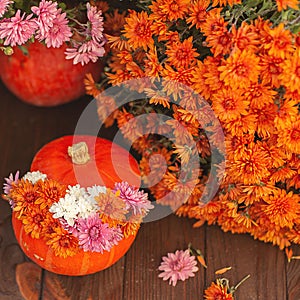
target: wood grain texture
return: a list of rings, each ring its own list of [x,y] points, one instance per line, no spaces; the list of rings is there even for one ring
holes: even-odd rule
[[[43,296],[43,300],[65,300],[63,299],[90,300],[118,300],[123,298],[124,264],[124,257],[114,265],[107,269],[97,273],[85,276],[78,276],[76,277],[59,275],[46,271],[44,277]]]
[[[158,267],[161,261],[162,256],[166,256],[168,252],[173,252],[178,249],[183,250],[187,249],[189,243],[191,242],[195,248],[202,249],[204,246],[204,228],[196,229],[192,229],[192,221],[187,219],[181,219],[173,215],[171,215],[160,220],[143,224],[135,243],[126,256],[124,295],[124,299],[129,300],[133,299],[133,294],[135,300],[154,299],[173,299],[184,300],[201,299],[202,291],[204,280],[204,272],[201,266],[200,271],[196,273],[195,277],[183,282],[179,282],[175,287],[169,286],[168,281],[164,281],[158,277],[159,272]]]
[[[80,300],[101,299],[108,300],[172,300],[183,299],[202,300],[204,291],[216,277],[214,271],[227,265],[233,268],[222,276],[228,277],[233,286],[247,274],[252,276],[238,290],[236,294],[236,300],[300,300],[300,260],[294,260],[290,263],[287,262],[284,252],[271,245],[260,242],[247,235],[235,235],[223,232],[216,226],[205,226],[197,229],[191,228],[194,221],[171,215],[160,220],[143,224],[133,245],[125,257],[108,269],[92,275],[77,277],[60,276],[43,270],[41,289],[42,295],[41,300],[63,299]],[[30,106],[21,102],[8,92],[6,88],[0,83],[0,147],[1,151],[0,170],[0,184],[3,185],[3,178],[19,169],[23,174],[28,170],[34,155],[45,143],[64,135],[73,134],[79,116],[89,102],[86,97],[65,105],[53,108],[39,108]],[[9,205],[4,201],[0,201],[0,300],[22,300],[15,277],[16,266],[27,260],[17,243],[11,227],[11,211]],[[195,277],[183,282],[179,282],[175,288],[158,278],[158,268],[162,256],[177,249],[185,249],[190,242],[204,254],[208,266],[207,270],[201,267]],[[99,125],[95,108],[95,113],[88,121],[80,133],[85,134],[92,128]],[[100,136],[112,139],[116,128],[101,129]],[[300,247],[293,247],[295,255],[300,255]]]
[[[285,266],[286,260],[284,252],[273,246],[258,241],[254,241],[252,237],[246,234],[240,235],[222,232],[220,228],[216,226],[207,227],[206,238],[206,251],[208,264],[206,282],[206,286],[210,285],[211,281],[215,280],[217,277],[214,273],[216,270],[230,265],[233,269],[219,277],[227,277],[230,281],[230,285],[234,286],[246,275],[250,274],[250,278],[246,282],[241,285],[236,293],[237,300],[285,300],[287,293]]]

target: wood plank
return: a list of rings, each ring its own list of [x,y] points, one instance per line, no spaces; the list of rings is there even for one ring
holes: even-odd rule
[[[44,277],[43,295],[42,300],[65,300],[69,299],[84,300],[108,300],[118,300],[123,299],[123,280],[125,258],[121,258],[119,261],[109,268],[91,275],[81,276],[67,276],[59,275],[46,271]]]
[[[277,247],[255,240],[251,236],[244,234],[241,235],[222,232],[218,226],[208,226],[206,234],[207,239],[206,244],[206,252],[208,264],[205,287],[209,286],[216,277],[215,270],[231,265],[232,269],[221,276],[230,279],[231,286],[235,285],[244,277],[249,274],[251,277],[241,285],[236,293],[236,298],[244,300],[271,300],[275,299],[282,300],[287,299],[285,264],[286,260],[284,252],[279,250]]]
[[[196,274],[194,278],[190,278],[184,282],[179,281],[175,287],[170,286],[167,282],[158,277],[159,272],[158,267],[161,261],[162,256],[165,256],[169,252],[173,252],[179,249],[185,250],[190,241],[196,249],[203,249],[205,237],[204,232],[204,228],[192,229],[192,220],[177,217],[173,214],[160,220],[143,224],[138,234],[136,241],[126,256],[124,295],[124,300],[176,299],[181,300],[194,299],[201,299],[202,292],[204,281],[204,272],[202,267]]]
[[[296,259],[298,260],[291,260],[291,262],[287,263],[286,269],[287,277],[288,300],[299,300],[300,298],[300,260]],[[293,245],[292,249],[295,256],[300,256],[300,246]]]

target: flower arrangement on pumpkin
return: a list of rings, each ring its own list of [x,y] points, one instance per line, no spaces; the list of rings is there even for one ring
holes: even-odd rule
[[[197,219],[195,226],[200,226],[205,223],[218,225],[225,231],[236,233],[249,233],[256,239],[276,245],[281,249],[300,242],[300,80],[300,45],[299,24],[300,14],[298,0],[257,1],[245,0],[217,1],[199,0],[140,1],[139,9],[129,11],[121,35],[108,37],[108,42],[111,48],[111,56],[108,62],[107,81],[109,85],[115,86],[132,79],[149,78],[144,86],[139,86],[146,94],[146,98],[122,106],[112,97],[106,97],[101,93],[105,86],[95,83],[91,77],[86,78],[86,91],[97,99],[99,118],[109,127],[116,121],[119,129],[141,156],[139,164],[151,192],[158,203],[171,206],[178,215]],[[186,189],[193,179],[191,170],[181,168],[197,152],[201,171],[197,182],[184,202]],[[214,175],[220,182],[218,193],[209,201],[202,201],[203,192],[210,171],[214,168]],[[153,159],[159,166],[163,156],[167,169],[160,182],[152,185],[148,175],[155,177],[155,170],[149,168],[149,161],[154,154],[160,154]],[[212,154],[210,146],[217,143],[224,133],[224,149],[219,148],[220,159],[212,166]],[[153,112],[172,117],[165,124],[152,122]],[[187,147],[187,135],[178,129],[178,122],[191,135],[196,147]],[[172,143],[164,136],[166,124],[172,128],[176,143]],[[212,120],[203,103],[208,103],[219,122]],[[157,134],[138,135],[146,125]],[[115,107],[115,112],[105,119],[108,107]],[[179,84],[190,87],[195,93],[188,93]],[[184,173],[184,184],[178,185],[179,177]],[[167,196],[176,186],[176,190],[170,198]],[[146,116],[142,120],[136,117],[142,114]],[[162,88],[156,87],[158,81]],[[220,133],[218,122],[222,125]]]
[[[79,251],[104,253],[102,252],[109,251],[122,240],[136,235],[143,218],[153,206],[148,199],[148,194],[130,185],[126,182],[117,182],[113,190],[103,186],[95,185],[85,188],[77,184],[73,186],[67,186],[53,179],[49,179],[46,174],[36,171],[27,173],[20,179],[18,171],[14,177],[11,173],[4,186],[4,199],[8,200],[16,219],[22,222],[25,233],[35,239],[42,239],[52,250],[55,256],[64,258],[76,255]]]
[[[65,53],[67,59],[72,59],[74,64],[80,63],[83,65],[88,63],[89,61],[96,62],[99,57],[103,57],[105,53],[104,47],[106,40],[103,33],[104,29],[102,10],[95,2],[83,1],[69,7],[62,1],[48,1],[44,0],[40,1],[22,1],[0,0],[0,48],[6,55],[12,55],[14,46],[23,46],[28,42],[37,41],[43,43],[48,47],[58,48],[65,43],[69,43]],[[107,10],[107,4],[102,3],[102,7]]]

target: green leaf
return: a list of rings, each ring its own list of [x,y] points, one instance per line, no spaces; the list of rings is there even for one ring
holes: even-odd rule
[[[18,47],[20,48],[20,49],[24,55],[28,56],[29,55],[28,48],[25,46],[22,45]]]

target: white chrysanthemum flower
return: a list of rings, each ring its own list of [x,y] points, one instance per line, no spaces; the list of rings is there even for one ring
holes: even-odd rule
[[[38,181],[40,180],[44,181],[47,177],[47,175],[42,173],[39,171],[35,171],[31,172],[27,172],[23,177],[24,180],[28,180],[32,183],[34,184]]]
[[[81,218],[87,218],[92,214],[96,213],[99,209],[99,207],[94,197],[89,196],[84,198],[82,197],[79,198],[77,202],[79,212],[78,216]]]
[[[87,190],[90,196],[94,198],[95,197],[99,195],[100,193],[104,193],[105,195],[106,191],[106,187],[104,186],[95,185],[91,187],[86,188],[88,189]]]
[[[74,226],[75,222],[79,218],[88,218],[91,214],[95,214],[99,209],[98,203],[96,201],[86,190],[86,189],[82,187],[78,184],[74,186],[69,186],[67,191],[65,197],[60,199],[59,202],[55,203],[51,206],[49,211],[52,213],[54,218],[63,218],[70,226]]]
[[[78,184],[74,186],[69,185],[67,191],[66,190],[67,194],[73,195],[76,198],[78,198],[85,195],[86,193],[86,192],[85,188],[79,186],[81,185]]]

